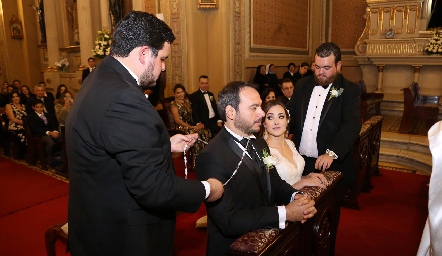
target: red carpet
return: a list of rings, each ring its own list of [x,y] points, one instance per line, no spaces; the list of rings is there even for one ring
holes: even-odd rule
[[[427,198],[429,177],[395,171],[382,170],[383,177],[373,177],[372,182],[375,187],[370,194],[363,193],[358,200],[362,210],[358,211],[341,208],[341,218],[338,233],[336,248],[336,256],[357,255],[415,255],[419,244],[422,231],[427,214]],[[0,157],[0,213],[0,255],[46,255],[44,240],[44,232],[50,227],[67,219],[68,184],[21,165]],[[178,213],[174,249],[174,256],[184,256],[205,255],[206,235],[206,229],[195,229],[196,220],[205,215],[204,205],[195,213]],[[175,158],[174,162],[179,176],[184,176],[184,166],[181,158]],[[57,247],[57,255],[65,255],[63,246],[58,242]],[[189,179],[194,179],[194,173],[190,172]]]

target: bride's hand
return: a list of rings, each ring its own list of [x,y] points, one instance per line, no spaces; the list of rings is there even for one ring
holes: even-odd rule
[[[311,173],[308,175],[311,175],[311,177],[315,177],[321,180],[321,182],[327,186],[329,185],[329,183],[325,177],[322,173]]]
[[[312,173],[308,175],[303,177],[303,179],[301,180],[303,184],[303,187],[308,186],[314,186],[319,187],[325,189],[327,186],[328,185],[327,182],[323,182],[317,175],[311,175],[314,173]],[[321,175],[323,176],[322,173]],[[324,178],[325,180],[325,177]]]

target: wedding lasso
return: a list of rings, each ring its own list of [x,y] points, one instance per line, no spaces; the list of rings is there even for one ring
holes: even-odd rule
[[[188,170],[187,168],[187,164],[186,151],[189,143],[188,143],[184,146],[183,153],[184,157],[185,173],[185,179],[187,179]],[[207,142],[202,140],[199,137],[197,140],[207,145],[208,144]]]
[[[236,167],[236,168],[228,180],[224,183],[223,182],[223,186],[226,186],[233,177],[234,177],[238,170],[241,164],[242,163],[248,147],[250,140],[247,140],[247,143],[240,160]],[[188,170],[187,169],[187,164],[186,151],[188,146],[188,142],[184,147],[183,152],[184,156],[185,174],[185,179],[187,179]],[[199,141],[207,145],[208,143],[198,138],[198,142]]]

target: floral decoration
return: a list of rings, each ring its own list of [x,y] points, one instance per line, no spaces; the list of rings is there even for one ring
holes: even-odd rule
[[[65,57],[61,57],[59,61],[57,62],[55,62],[55,66],[59,67],[63,69],[64,69],[64,68],[69,66],[69,62],[67,58]]]
[[[92,49],[93,55],[93,56],[99,58],[103,58],[110,54],[110,49],[112,41],[112,37],[110,32],[104,29],[100,31],[98,31],[98,36],[95,41],[95,46],[93,50]]]
[[[442,53],[442,39],[440,33],[440,31],[436,31],[434,35],[430,40],[425,49],[426,52],[431,54]]]
[[[339,88],[339,91],[336,87],[332,87],[330,91],[330,96],[328,100],[330,100],[330,99],[339,97],[343,92],[344,90],[344,88]]]
[[[268,170],[273,167],[278,163],[278,159],[274,156],[271,155],[267,150],[268,149],[263,149],[263,159],[262,159]]]

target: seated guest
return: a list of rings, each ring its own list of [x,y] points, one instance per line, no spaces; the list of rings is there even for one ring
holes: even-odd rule
[[[266,67],[263,65],[258,65],[253,81],[253,83],[257,84],[259,86],[258,90],[260,94],[261,93],[268,87],[269,83],[268,77],[266,75]]]
[[[26,151],[26,138],[24,134],[24,130],[22,118],[26,116],[25,105],[20,103],[20,96],[18,92],[14,90],[11,94],[10,104],[6,104],[6,113],[9,120],[8,131],[15,137],[15,141],[18,142],[18,157],[22,159]]]
[[[276,95],[274,89],[272,88],[266,88],[260,95],[261,99],[263,103],[267,102],[271,100],[275,100],[276,99]]]
[[[28,114],[34,111],[30,103],[31,99],[37,99],[41,100],[44,104],[44,111],[54,116],[52,117],[55,118],[54,98],[51,99],[50,96],[44,96],[46,95],[45,86],[42,84],[37,84],[34,88],[34,96],[31,97],[28,101],[26,106],[26,110]],[[52,95],[53,98],[53,94],[49,94],[47,95]]]
[[[32,112],[28,113],[28,122],[33,136],[39,138],[40,138],[44,141],[45,145],[47,161],[48,164],[53,167],[53,161],[52,157],[53,147],[55,143],[60,141],[59,135],[58,128],[54,119],[52,115],[47,114],[43,111],[45,107],[44,103],[39,99],[34,98],[29,100],[29,102],[33,110]]]
[[[264,105],[264,109],[265,114],[263,122],[264,135],[263,136],[269,147],[270,151],[270,155],[277,159],[275,166],[278,173],[281,178],[298,190],[306,186],[315,186],[325,188],[329,184],[323,174],[317,173],[311,173],[306,176],[302,176],[305,164],[303,157],[298,152],[293,142],[287,138],[287,133],[288,123],[290,118],[284,104],[282,102],[274,100],[268,102]]]
[[[62,97],[63,95],[62,94],[67,91],[68,91],[68,88],[65,86],[67,85],[61,84],[57,87],[56,95],[55,96],[55,100],[62,100],[61,96]]]
[[[308,68],[308,69],[305,75],[304,76],[304,77],[309,76],[315,75],[314,74],[315,64],[314,60],[312,63],[311,61],[311,64]]]
[[[309,68],[309,64],[306,62],[302,62],[297,73],[296,72],[292,80],[293,81],[293,85],[297,85],[296,84],[297,81],[305,76]]]
[[[211,132],[212,136],[214,136],[220,131],[223,124],[219,116],[215,98],[213,93],[208,91],[209,83],[209,79],[207,75],[203,75],[199,77],[199,89],[190,96],[190,100],[192,108],[192,113],[193,119],[196,124],[202,123],[206,129],[207,127]]]
[[[38,83],[40,85],[44,87],[44,96],[46,97],[53,102],[55,101],[55,98],[53,94],[52,93],[52,92],[47,91],[46,86],[46,82],[42,81]],[[45,102],[45,105],[47,109],[47,104],[49,103]]]
[[[287,70],[283,75],[283,79],[288,78],[292,79],[294,85],[295,83],[295,81],[293,80],[296,73],[295,71],[296,67],[295,63],[291,62],[292,63],[289,63],[287,67],[288,68],[288,72]]]
[[[287,104],[293,95],[294,90],[294,86],[292,80],[289,78],[285,78],[282,82],[282,89],[283,95],[279,96],[278,98],[284,105],[288,105]]]
[[[55,106],[56,116],[58,123],[58,125],[65,125],[65,121],[67,117],[69,111],[73,102],[73,98],[72,94],[68,91],[66,91],[62,93],[62,99],[58,101],[58,102]]]
[[[27,102],[29,98],[31,98],[33,95],[33,93],[31,93],[30,89],[27,85],[23,85],[21,88],[21,103],[26,105]]]
[[[269,80],[269,86],[275,90],[276,96],[278,96],[282,95],[282,91],[281,91],[279,79],[276,74],[275,71],[275,66],[272,64],[268,64],[266,68],[267,74],[267,76]]]
[[[194,160],[199,153],[204,147],[206,143],[211,139],[211,133],[209,129],[205,128],[202,122],[195,126],[192,116],[192,110],[190,102],[187,97],[187,94],[185,88],[182,84],[175,84],[174,89],[175,100],[171,104],[171,111],[175,123],[175,127],[180,130],[185,134],[198,133],[198,138],[205,142],[197,141],[191,149]],[[195,163],[195,161],[192,162]]]
[[[254,84],[241,82],[232,82],[225,86],[219,94],[219,112],[226,125],[222,129],[209,143],[197,157],[196,170],[196,179],[205,181],[205,177],[214,177],[220,180],[224,185],[224,194],[220,199],[212,203],[206,202],[208,235],[206,256],[226,255],[232,243],[239,237],[248,232],[264,228],[279,228],[284,229],[286,225],[285,221],[300,221],[304,223],[316,213],[313,202],[306,195],[301,196],[297,190],[281,179],[275,170],[264,163],[265,157],[263,152],[269,152],[266,142],[261,138],[256,138],[253,134],[259,132],[264,113],[261,108],[261,100]]]

